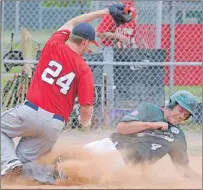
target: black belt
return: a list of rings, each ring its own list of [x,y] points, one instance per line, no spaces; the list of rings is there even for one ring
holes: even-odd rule
[[[24,104],[29,107],[37,111],[38,111],[39,107],[28,101],[27,100]],[[54,114],[53,117],[55,119],[57,119],[61,121],[64,121],[64,118],[62,116]]]

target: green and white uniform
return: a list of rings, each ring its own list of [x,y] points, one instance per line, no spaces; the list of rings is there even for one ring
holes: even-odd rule
[[[153,130],[151,129],[140,132],[136,134],[123,135],[117,133],[113,133],[110,138],[116,147],[122,154],[126,161],[134,164],[147,161],[152,163],[158,160],[164,156],[168,153],[171,157],[172,161],[178,164],[184,165],[188,163],[187,146],[184,133],[178,126],[174,126],[169,124],[169,127],[167,131],[159,130]],[[164,118],[163,110],[159,107],[153,104],[147,103],[143,103],[135,110],[128,115],[124,117],[121,121],[129,122],[131,121],[154,122],[168,122]]]

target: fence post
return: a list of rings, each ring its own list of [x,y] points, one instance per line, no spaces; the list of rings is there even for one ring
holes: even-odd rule
[[[24,59],[27,60],[32,60],[32,43],[31,38],[32,38],[31,34],[26,28],[22,27],[21,30],[21,42],[23,54]],[[25,63],[23,67],[23,71],[29,75],[27,76],[32,76],[32,73],[31,64],[27,63]]]
[[[104,65],[104,68],[103,73],[106,73],[107,75],[107,100],[108,112],[111,112],[114,107],[114,91],[113,86],[114,88],[113,69],[113,65],[111,64],[107,65]],[[109,63],[113,62],[113,48],[111,47],[105,47],[103,54],[104,52],[104,61]],[[110,118],[108,118],[108,122],[109,121],[112,119]],[[113,115],[112,117],[114,118]],[[108,116],[109,117],[109,113]]]
[[[107,96],[108,98],[107,93],[107,74],[105,73],[103,73],[103,102],[102,100],[103,104],[103,111],[104,123],[104,127],[107,129],[109,126],[109,114],[108,105],[108,101]]]
[[[175,1],[172,1],[171,10],[172,14],[171,19],[170,30],[171,34],[170,41],[170,62],[174,62],[175,43],[175,28],[176,18]],[[174,65],[170,65],[169,68],[170,71],[169,76],[169,97],[171,96],[173,92],[172,93],[172,89],[174,85],[174,73],[175,67]]]
[[[20,15],[19,14],[20,10],[19,5],[20,7],[20,3],[21,2],[17,1],[15,3],[16,12],[15,21],[15,42],[19,41],[19,28],[20,24],[19,23],[19,19]]]
[[[162,23],[162,1],[157,1],[157,12],[156,27],[156,49],[160,49],[161,47],[161,41],[162,33],[161,35]]]

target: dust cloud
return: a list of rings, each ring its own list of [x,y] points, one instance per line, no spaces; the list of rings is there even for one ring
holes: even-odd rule
[[[192,181],[179,176],[175,168],[172,164],[170,158],[167,156],[159,161],[153,165],[149,165],[127,166],[120,167],[116,162],[117,155],[115,153],[111,154],[103,154],[101,155],[90,152],[81,146],[73,146],[65,147],[61,145],[57,150],[44,156],[40,160],[41,163],[46,164],[54,163],[59,155],[64,157],[68,160],[58,165],[58,169],[63,171],[69,176],[69,180],[63,181],[58,180],[56,185],[61,186],[74,186],[72,185],[81,186],[86,184],[106,188],[135,188],[139,189],[144,188],[161,188],[159,189],[168,188],[186,188],[195,189],[202,188],[202,181]],[[193,168],[199,173],[201,173],[200,169],[202,165],[201,158],[199,157],[192,157],[191,161],[193,164]]]
[[[135,167],[127,166],[119,167],[116,161],[115,161],[118,155],[114,154],[103,154],[101,155],[90,152],[81,145],[91,140],[99,139],[99,135],[103,138],[100,134],[84,134],[74,133],[66,135],[62,138],[57,143],[53,151],[43,156],[39,160],[39,162],[45,165],[49,165],[54,164],[59,156],[64,156],[67,160],[58,165],[58,169],[64,171],[69,177],[69,179],[65,181],[57,180],[56,185],[46,185],[37,183],[37,182],[27,178],[17,177],[17,180],[13,178],[7,183],[2,183],[0,187],[8,189],[54,189],[57,185],[57,189],[100,189],[124,188],[139,189],[202,189],[202,181],[191,181],[180,176],[173,165],[169,156],[166,156],[156,163],[150,166],[148,165],[140,165]],[[200,143],[201,139],[197,141],[193,134],[191,139],[192,141],[188,143],[193,151],[194,148],[195,153],[189,154],[191,168],[200,174],[202,174],[202,159],[201,150],[196,151],[197,148],[201,146]]]

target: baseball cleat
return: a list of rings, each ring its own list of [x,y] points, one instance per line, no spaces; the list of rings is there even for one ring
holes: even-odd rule
[[[56,165],[54,171],[54,178],[56,179],[65,180],[70,179],[66,174],[65,172],[61,171],[60,172],[57,168],[57,165],[65,161],[67,159],[61,156],[59,156],[56,162]]]
[[[15,174],[13,173],[17,174],[20,174],[23,169],[23,164],[18,160],[14,160],[16,161],[13,161],[3,166],[2,165],[1,172],[1,176],[3,176],[7,174],[12,174],[10,173]]]
[[[70,178],[66,175],[66,173],[62,171],[58,171],[56,168],[54,171],[54,177],[55,179],[66,180]]]
[[[65,157],[61,156],[60,155],[57,159],[56,164],[59,164],[67,160]]]

